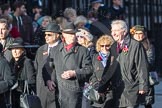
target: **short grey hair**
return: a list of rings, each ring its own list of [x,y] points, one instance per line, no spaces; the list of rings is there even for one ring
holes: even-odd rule
[[[127,34],[128,32],[128,27],[125,21],[123,20],[114,20],[113,22],[112,20],[111,27],[115,25],[118,25],[119,28],[125,30]]]
[[[66,8],[64,11],[64,17],[69,18],[75,16],[77,16],[77,13],[75,9],[71,8]]]
[[[82,15],[79,16],[75,19],[74,24],[75,26],[80,23],[82,23],[86,24],[87,22],[87,18]]]

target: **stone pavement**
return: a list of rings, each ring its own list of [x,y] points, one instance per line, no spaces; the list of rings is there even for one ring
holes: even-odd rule
[[[162,78],[159,78],[160,82],[159,84],[155,86],[155,103],[153,104],[153,108],[162,108]],[[140,106],[140,108],[145,108],[142,106]]]

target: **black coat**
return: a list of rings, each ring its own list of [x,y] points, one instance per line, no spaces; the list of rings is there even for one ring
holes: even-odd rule
[[[104,71],[104,69],[108,69],[112,61],[111,55],[108,56],[107,63],[106,65],[108,66],[105,68],[102,63],[101,60],[98,59],[99,54],[97,53],[98,54],[94,54],[92,61],[93,69],[93,74],[90,78],[90,83],[95,84],[96,84],[96,83],[101,81],[102,77],[105,73],[103,73],[108,71]],[[107,83],[107,90],[106,88],[104,92],[106,97],[107,98],[103,104],[95,103],[94,101],[94,104],[92,106],[103,108],[112,107],[112,101],[113,97],[111,83],[110,81],[108,85]]]
[[[99,54],[97,53],[98,54],[94,54],[92,59],[93,73],[93,74],[90,78],[90,82],[95,83],[93,82],[100,81],[104,73],[104,67],[100,60],[98,60],[98,58]],[[110,62],[111,60],[109,55],[107,62],[108,62],[107,65],[108,67],[110,64]]]
[[[60,107],[63,108],[81,108],[82,96],[82,92],[85,81],[89,78],[92,72],[91,58],[90,57],[88,49],[78,44],[77,44],[68,52],[65,51],[63,42],[61,43],[52,50],[51,57],[53,58],[53,62],[55,67],[57,83],[59,92]],[[75,78],[71,78],[66,80],[61,78],[61,74],[67,70],[75,70],[76,74],[76,76]]]
[[[28,58],[24,55],[22,54],[18,61],[15,61],[13,57],[12,60],[11,58],[10,65],[16,78],[16,81],[17,79],[19,85],[17,86],[20,86],[19,91],[23,92],[24,88],[23,89],[24,85],[24,80],[27,80],[29,85],[29,87],[31,87],[35,92],[35,85],[36,81],[35,74],[36,76],[33,64],[33,62]]]
[[[4,97],[4,93],[6,93],[10,88],[13,84],[14,82],[14,78],[15,78],[12,72],[8,62],[7,61],[1,54],[0,56],[0,108],[7,108],[5,107],[5,103],[4,99],[5,101],[7,97]]]
[[[6,38],[5,43],[3,45],[3,54],[7,61],[10,61],[12,59],[12,55],[11,50],[8,50],[9,46],[13,44],[11,43],[13,43],[15,39],[11,37],[8,35]]]
[[[34,34],[32,43],[38,45],[42,46],[43,45],[45,44],[45,38],[44,37],[45,35],[43,29],[44,31],[44,28],[40,26],[35,32]]]
[[[29,85],[29,90],[35,91],[35,81],[36,81],[34,68],[33,63],[30,59],[29,59],[23,54],[22,54],[18,61],[14,61],[16,60],[13,58],[11,59],[10,64],[11,67],[16,78],[17,84],[18,82],[18,87],[17,87],[13,90],[12,91],[12,107],[15,108],[19,108],[20,106],[19,107],[20,103],[20,96],[21,94],[24,90],[25,80],[27,80]]]

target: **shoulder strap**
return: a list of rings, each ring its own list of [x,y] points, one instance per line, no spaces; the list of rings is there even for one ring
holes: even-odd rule
[[[25,93],[29,94],[29,91],[28,82],[29,81],[25,80],[24,90],[23,93]],[[26,91],[27,91],[27,92],[26,93]]]

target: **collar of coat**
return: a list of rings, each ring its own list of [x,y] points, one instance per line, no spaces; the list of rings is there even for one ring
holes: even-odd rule
[[[79,46],[82,46],[80,45],[79,45],[77,42],[73,48],[72,48],[70,52],[72,52],[76,53],[78,50]],[[64,44],[63,42],[60,44],[59,51],[62,51],[64,48]]]
[[[125,46],[129,47],[130,45],[131,38],[128,34],[124,39],[122,46],[122,48]]]

